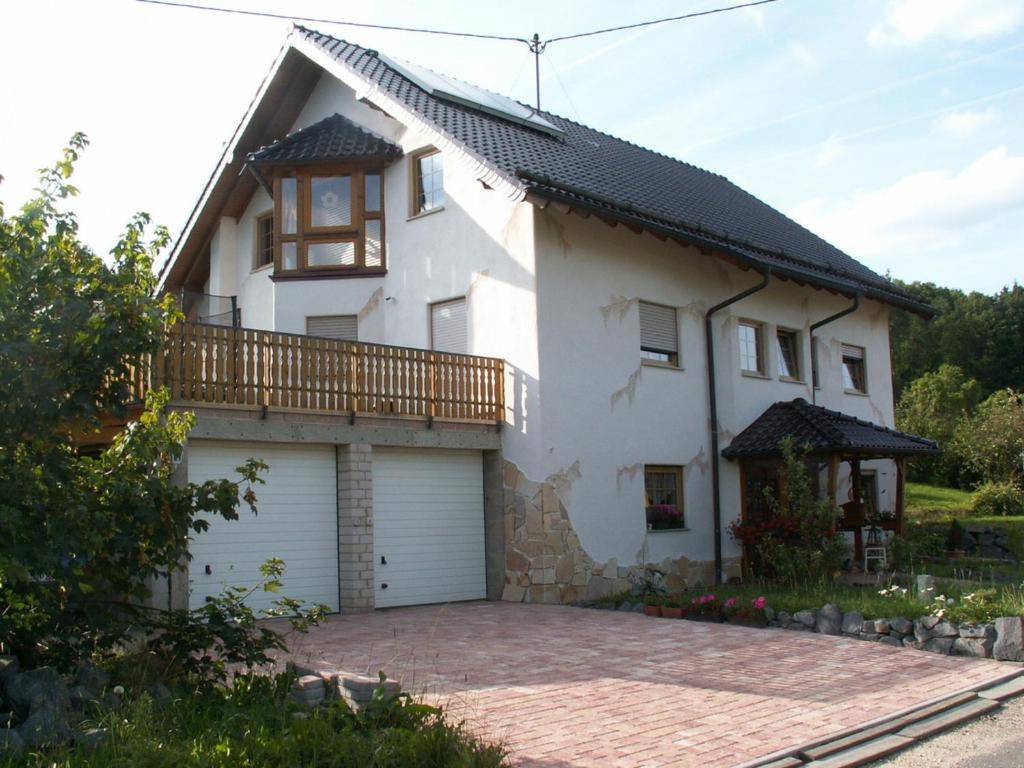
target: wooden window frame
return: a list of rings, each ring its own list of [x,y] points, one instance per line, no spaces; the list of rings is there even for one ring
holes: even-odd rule
[[[275,265],[276,257],[275,253],[276,227],[273,208],[255,216],[254,227],[254,246],[252,272],[258,270]],[[262,239],[264,222],[270,220],[270,258],[266,261],[260,261],[264,250]]]
[[[444,210],[447,196],[446,192],[441,204],[429,209],[421,210],[419,206],[418,191],[418,181],[420,177],[420,161],[428,156],[441,155],[440,150],[434,147],[425,147],[409,155],[410,162],[409,185],[409,218],[413,219],[425,216]],[[442,156],[442,190],[444,193],[444,165]]]
[[[743,375],[760,378],[767,378],[765,346],[764,339],[764,323],[747,319],[739,319],[737,326],[737,343],[741,345],[740,330],[744,327],[755,329],[755,335],[758,369],[750,369],[743,367],[743,351],[742,346],[738,349],[740,370]]]
[[[861,346],[843,343],[840,350],[841,370],[841,374],[843,378],[843,389],[846,394],[863,395],[868,395],[868,386],[866,356],[866,348]],[[853,361],[859,365],[861,381],[861,388],[847,386],[846,379],[848,359]],[[860,350],[860,358],[855,358],[845,353],[845,348],[851,348]],[[855,378],[852,374],[849,378],[854,385],[857,383]]]
[[[801,357],[800,332],[796,330],[784,327],[776,327],[776,340],[777,368],[780,380],[798,383],[803,383],[803,367]],[[791,349],[795,371],[795,375],[782,375],[783,354],[780,339],[785,336],[791,339]]]
[[[686,530],[686,517],[684,499],[684,486],[683,473],[684,467],[680,465],[644,465],[644,498],[645,518],[648,531],[673,531]],[[676,506],[680,514],[679,524],[670,527],[652,528],[649,511],[653,505],[648,503],[649,499],[647,490],[648,474],[655,474],[672,475],[675,481],[677,501]]]
[[[375,162],[287,167],[275,168],[273,181],[274,201],[274,279],[305,279],[325,277],[366,276],[382,275],[387,272],[385,240],[386,227],[384,210],[385,191],[384,168]],[[350,224],[315,228],[312,223],[311,190],[312,178],[350,176],[352,212]],[[309,245],[354,242],[354,265],[309,265],[308,260]],[[295,233],[281,233],[282,215],[281,183],[286,178],[297,178],[297,225]],[[380,265],[366,265],[366,221],[380,221]],[[378,211],[366,211],[365,180],[366,175],[379,175],[381,201]],[[296,244],[296,268],[291,270],[282,269],[281,244],[291,242]]]

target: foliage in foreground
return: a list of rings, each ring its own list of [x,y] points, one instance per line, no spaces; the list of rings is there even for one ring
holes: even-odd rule
[[[190,414],[166,412],[167,392],[149,393],[143,414],[118,436],[110,447],[93,456],[76,449],[77,439],[96,433],[105,414],[125,418],[134,395],[138,364],[157,349],[164,324],[177,316],[170,302],[157,299],[153,260],[169,238],[161,227],[147,243],[148,216],[140,213],[132,220],[106,262],[79,241],[77,219],[60,204],[77,192],[68,181],[87,140],[76,134],[57,166],[43,171],[37,196],[10,218],[0,209],[0,438],[0,653],[17,655],[24,669],[48,663],[69,671],[81,658],[112,653],[129,637],[142,635],[169,646],[168,654],[185,660],[213,649],[231,658],[233,642],[246,663],[277,642],[247,623],[244,606],[221,603],[208,610],[167,615],[142,609],[152,579],[181,567],[188,557],[188,536],[205,531],[211,518],[237,519],[240,502],[256,513],[254,486],[267,466],[254,458],[238,469],[239,479],[177,484],[172,477],[193,420]],[[199,630],[198,624],[221,629],[216,638]],[[201,671],[183,661],[186,672],[218,672],[215,665]]]
[[[72,748],[28,755],[0,766],[11,768],[30,766],[61,768],[281,768],[293,766],[318,766],[322,768],[494,768],[505,765],[504,748],[482,744],[461,726],[445,722],[442,711],[419,703],[405,694],[389,701],[379,694],[358,714],[339,700],[309,713],[287,699],[291,676],[240,675],[229,688],[222,686],[184,693],[162,708],[144,693],[118,708],[98,714],[94,724],[110,729],[110,738],[94,751]]]

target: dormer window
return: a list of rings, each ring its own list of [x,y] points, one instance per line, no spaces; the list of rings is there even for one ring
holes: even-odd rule
[[[383,271],[385,267],[383,185],[381,169],[349,167],[318,167],[310,169],[280,169],[275,172],[275,222],[276,272],[283,274],[306,272],[324,273],[369,270]]]
[[[403,154],[401,148],[387,139],[364,129],[346,117],[336,114],[249,155],[248,166],[274,198],[272,241],[273,245],[274,278],[335,277],[358,275],[380,275],[386,271],[384,193],[384,168]]]

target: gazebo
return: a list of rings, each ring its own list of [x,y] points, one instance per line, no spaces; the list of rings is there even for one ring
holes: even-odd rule
[[[892,520],[877,525],[901,534],[905,501],[904,490],[907,459],[938,453],[938,445],[934,441],[892,429],[812,404],[801,398],[775,403],[733,439],[729,446],[722,451],[722,457],[739,463],[742,520],[745,524],[767,519],[769,512],[764,497],[765,487],[777,488],[782,441],[790,436],[796,448],[805,452],[821,495],[820,478],[826,473],[826,497],[835,501],[840,467],[844,461],[850,465],[850,500],[842,505],[843,517],[838,529],[854,533],[854,557],[859,561],[862,556],[862,530],[870,517],[875,517],[877,499],[865,496],[861,461],[889,458],[895,462],[896,476],[895,514]]]

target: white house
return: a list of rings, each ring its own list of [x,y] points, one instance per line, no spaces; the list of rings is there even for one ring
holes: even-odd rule
[[[739,576],[740,550],[724,530],[744,505],[740,467],[719,452],[775,403],[799,398],[882,427],[894,426],[887,317],[892,308],[931,313],[880,276],[719,176],[570,121],[323,34],[296,27],[236,131],[161,275],[165,290],[181,292],[190,321],[170,337],[159,374],[179,405],[198,413],[181,474],[193,480],[224,476],[248,456],[262,457],[271,466],[257,517],[216,524],[193,543],[189,580],[194,605],[226,583],[252,581],[257,564],[274,555],[286,560],[285,592],[342,610],[479,598],[565,603],[619,589],[645,564],[658,564],[673,586]],[[872,507],[896,508],[896,462],[875,458],[860,475]],[[845,502],[848,470],[832,468],[832,491]]]

